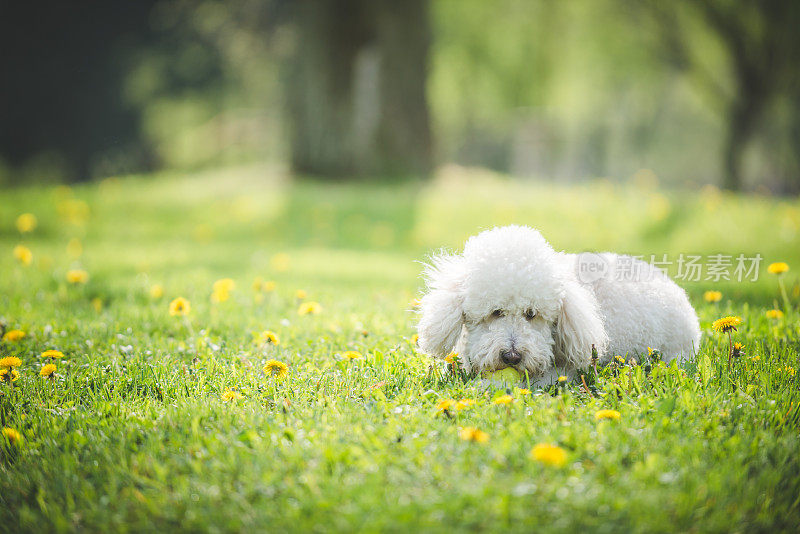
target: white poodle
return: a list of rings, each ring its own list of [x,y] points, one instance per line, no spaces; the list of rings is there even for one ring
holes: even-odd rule
[[[431,355],[442,358],[452,351],[457,352],[462,367],[469,372],[493,371],[511,367],[528,374],[536,384],[548,383],[561,373],[569,375],[579,368],[588,368],[594,344],[602,364],[619,355],[624,357],[647,352],[648,347],[659,351],[665,360],[690,357],[699,347],[700,333],[697,316],[684,291],[657,268],[632,257],[613,254],[570,254],[555,251],[538,231],[521,225],[490,229],[468,239],[461,255],[442,254],[434,257],[425,270],[427,292],[421,300],[418,329],[420,349]]]

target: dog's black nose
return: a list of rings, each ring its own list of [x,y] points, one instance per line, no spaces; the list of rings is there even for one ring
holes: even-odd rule
[[[501,361],[506,364],[512,366],[517,365],[521,361],[522,357],[517,351],[512,348],[511,350],[501,350],[500,355]]]

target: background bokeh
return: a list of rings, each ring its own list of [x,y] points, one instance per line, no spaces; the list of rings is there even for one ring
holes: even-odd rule
[[[1,8],[0,39],[3,43],[0,130],[0,183],[62,182],[165,169],[186,171],[264,161],[290,169],[296,175],[338,180],[395,180],[430,176],[433,169],[447,163],[486,168],[521,178],[573,183],[599,177],[621,182],[642,178],[675,188],[698,188],[706,185],[776,194],[793,194],[800,190],[800,32],[800,4],[791,0],[682,0],[666,3],[653,0],[497,0],[326,1],[252,0],[146,0],[127,2],[94,0],[77,4],[62,2],[12,3]]]

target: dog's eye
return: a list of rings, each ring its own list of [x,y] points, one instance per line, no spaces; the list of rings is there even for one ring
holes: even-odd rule
[[[527,309],[524,314],[524,315],[527,320],[531,320],[536,316],[536,312],[532,309]]]
[[[504,311],[499,309],[492,311],[492,316],[497,318],[502,317],[505,315]]]

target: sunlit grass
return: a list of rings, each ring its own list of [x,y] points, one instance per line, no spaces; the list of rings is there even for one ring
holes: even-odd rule
[[[511,182],[451,168],[432,185],[292,185],[272,170],[257,168],[197,176],[123,179],[70,189],[14,190],[0,207],[0,308],[5,331],[23,331],[0,343],[0,356],[20,358],[17,381],[0,383],[1,426],[19,432],[21,439],[5,438],[0,447],[0,522],[7,530],[408,530],[411,523],[433,531],[476,529],[503,530],[715,531],[791,529],[800,517],[800,409],[796,273],[800,268],[797,202],[739,198],[712,191],[697,195],[596,182],[573,187]],[[619,250],[634,253],[760,253],[765,257],[758,283],[700,282],[688,286],[705,334],[699,358],[682,366],[659,363],[657,355],[630,355],[606,369],[586,369],[582,380],[545,390],[498,390],[453,373],[449,363],[433,364],[414,349],[412,302],[420,287],[418,260],[440,246],[457,247],[465,237],[489,225],[514,222],[537,225],[558,248]],[[744,345],[731,361],[728,334],[713,332],[710,324],[726,315],[743,318],[730,340]],[[767,264],[785,261],[791,269],[782,275],[789,306]],[[35,214],[38,226],[22,235],[14,223],[21,213]],[[190,302],[188,313],[170,315],[170,304],[180,297]],[[21,243],[32,251],[29,264],[14,257],[13,248]],[[78,269],[88,276],[71,284],[67,273]],[[40,357],[48,349],[62,351],[65,358]],[[57,366],[47,377],[39,373],[48,364]],[[704,291],[723,293],[705,302]]]

